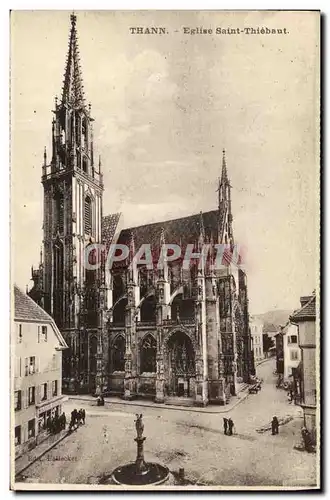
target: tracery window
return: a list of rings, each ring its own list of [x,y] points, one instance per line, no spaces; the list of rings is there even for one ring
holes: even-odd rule
[[[113,371],[125,371],[125,357],[126,343],[124,337],[120,334],[115,340],[113,346]]]
[[[151,372],[156,372],[156,361],[157,343],[153,336],[149,334],[144,339],[142,343],[141,350],[141,373],[146,372],[153,373]]]

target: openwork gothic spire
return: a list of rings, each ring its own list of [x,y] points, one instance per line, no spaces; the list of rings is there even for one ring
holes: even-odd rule
[[[81,70],[80,63],[77,32],[76,25],[77,17],[74,13],[70,15],[71,23],[71,27],[69,41],[69,45],[64,76],[62,103],[69,103],[75,107],[84,106],[85,104]]]

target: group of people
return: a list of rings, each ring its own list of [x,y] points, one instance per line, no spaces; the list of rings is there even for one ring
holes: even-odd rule
[[[76,409],[74,409],[71,413],[71,418],[69,426],[69,431],[71,431],[76,428],[80,426],[78,425],[85,424],[86,413],[84,409],[80,409],[79,411]]]
[[[229,436],[233,435],[234,425],[234,423],[232,419],[223,418],[223,422],[224,434]],[[279,423],[278,419],[275,415],[272,420],[271,425],[272,435],[278,434],[279,432]]]
[[[49,417],[47,420],[46,427],[48,431],[52,434],[56,434],[62,430],[65,429],[66,425],[66,416],[64,412],[59,417],[57,413],[53,418]]]
[[[227,435],[231,436],[233,434],[234,424],[233,420],[231,418],[227,419],[228,418],[223,418],[224,434]]]

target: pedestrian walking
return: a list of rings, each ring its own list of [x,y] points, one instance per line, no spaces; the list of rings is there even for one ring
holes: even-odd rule
[[[233,433],[234,423],[232,419],[230,418],[229,417],[228,424],[228,435],[230,435],[230,437]]]
[[[276,416],[274,416],[272,420],[271,426],[272,430],[272,435],[278,434],[279,432],[279,424],[278,420]]]
[[[86,414],[84,409],[80,409],[80,414],[82,423],[85,425],[85,422]]]
[[[77,420],[77,411],[75,408],[71,413],[71,418],[69,426],[69,431],[72,431],[72,429],[75,425]]]
[[[223,422],[224,434],[227,435],[228,424],[228,420],[227,418],[223,418]]]

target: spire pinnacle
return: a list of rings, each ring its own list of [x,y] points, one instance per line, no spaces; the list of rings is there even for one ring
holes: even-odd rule
[[[205,241],[205,232],[203,219],[203,215],[202,211],[200,211],[200,215],[199,230],[199,235],[196,248],[201,249]]]
[[[203,238],[203,240],[205,236],[205,232],[203,218],[203,213],[204,212],[200,211],[200,221],[199,225],[200,233],[200,238]]]
[[[160,246],[165,245],[165,234],[164,227],[161,228],[160,241],[160,245],[162,245]]]
[[[70,15],[71,25],[68,52],[64,77],[62,98],[62,102],[69,102],[76,106],[85,106],[82,78],[79,55],[78,40],[76,27],[77,17],[74,12]]]
[[[224,148],[222,152],[223,153],[222,160],[222,169],[221,180],[221,184],[229,183],[227,171],[226,158],[226,153]]]
[[[135,242],[134,235],[133,231],[130,231],[129,242],[129,258],[130,262],[132,262],[134,258],[135,254]]]

